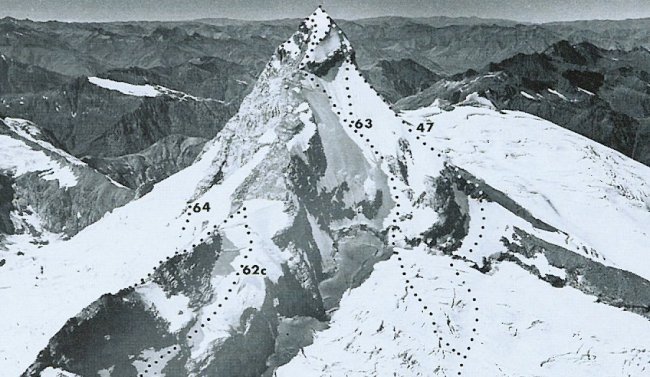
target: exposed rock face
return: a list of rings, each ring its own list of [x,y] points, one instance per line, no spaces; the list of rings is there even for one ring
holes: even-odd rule
[[[5,95],[13,93],[31,93],[44,91],[56,88],[69,79],[69,77],[56,73],[47,70],[37,66],[31,66],[27,64],[16,61],[13,59],[0,54],[0,95]],[[3,105],[0,110],[3,111]]]
[[[0,235],[14,234],[15,229],[13,223],[12,224],[10,214],[14,208],[13,207],[12,201],[14,197],[14,191],[12,187],[12,178],[6,175],[0,175]]]
[[[93,375],[102,370],[110,370],[117,375],[135,375],[132,367],[125,367],[129,362],[129,355],[138,352],[145,345],[158,348],[164,346],[169,340],[162,329],[165,325],[163,321],[155,317],[137,297],[133,292],[125,291],[115,295],[105,295],[99,299],[78,316],[68,322],[62,332],[69,333],[83,334],[84,340],[62,337],[55,346],[43,351],[38,357],[46,364],[59,365],[65,364],[69,370],[77,370],[77,375]],[[115,350],[122,351],[115,354]]]
[[[638,51],[607,51],[588,43],[572,45],[564,40],[553,45],[543,53],[518,54],[499,63],[490,64],[479,72],[469,71],[450,80],[442,80],[420,94],[400,100],[398,106],[402,108],[415,108],[428,105],[437,97],[456,103],[462,101],[470,93],[477,92],[486,97],[500,109],[520,110],[542,117],[598,142],[615,149],[646,165],[650,164],[650,130],[648,124],[650,117],[650,78],[648,74],[650,53]]]
[[[18,234],[29,234],[38,240],[45,232],[58,233],[71,236],[102,217],[105,213],[130,201],[134,196],[133,191],[121,186],[75,158],[52,145],[45,134],[41,133],[37,126],[30,122],[18,119],[7,118],[0,121],[0,144],[3,149],[0,184],[0,232],[5,235]]]
[[[26,174],[15,179],[14,192],[14,198],[18,213],[29,207],[43,219],[44,229],[54,233],[62,233],[71,236],[100,219],[105,213],[130,201],[134,196],[133,192],[126,188],[117,186],[104,176],[87,167],[78,173],[78,184],[68,189],[62,189],[56,181],[43,181],[37,172]]]
[[[574,251],[547,241],[524,230],[514,226],[511,231],[504,234],[500,240],[506,248],[507,252],[495,253],[474,266],[483,273],[489,273],[493,267],[504,261],[514,262],[555,287],[571,286],[597,298],[602,302],[631,311],[650,318],[650,281],[624,269],[611,267],[589,257],[599,257],[597,251],[586,247],[578,248]],[[485,200],[496,203],[525,221],[535,228],[550,232],[561,232],[552,226],[536,218],[505,194],[465,171],[454,167],[448,167],[443,173],[444,181],[462,190],[475,194],[477,190],[466,186],[465,181],[480,182],[480,189],[485,195]],[[542,272],[532,261],[541,256],[547,260],[550,265],[556,268],[565,275],[560,277],[546,271]],[[445,218],[460,218],[458,211],[444,210]],[[437,200],[458,201],[458,197],[447,195]],[[458,231],[465,228],[462,223],[455,226]],[[461,233],[460,237],[454,235],[455,239],[462,240],[466,235]],[[465,207],[459,204],[459,208]]]
[[[112,158],[89,158],[84,160],[89,165],[118,182],[132,189],[137,189],[143,185],[156,183],[190,165],[200,152],[207,139],[201,138],[187,137],[179,135],[171,135],[162,139],[140,152]]]
[[[529,268],[542,279],[546,280],[557,287],[572,286],[590,295],[596,296],[599,301],[637,313],[646,317],[650,318],[650,281],[628,271],[603,265],[577,253],[544,241],[517,228],[513,228],[512,242],[504,238],[503,242],[511,253],[514,260],[525,268]],[[542,274],[536,267],[528,265],[517,258],[517,253],[527,258],[537,258],[538,254],[542,254],[552,266],[567,272],[563,278],[549,274]],[[595,250],[580,250],[588,255],[595,252]],[[505,259],[503,254],[494,259]]]
[[[56,91],[50,93],[46,96],[34,95],[26,96],[21,100],[17,98],[10,102],[4,112],[13,116],[25,118],[31,115],[31,119],[45,129],[51,131],[57,141],[73,154],[79,156],[113,157],[141,151],[164,137],[174,134],[181,134],[193,137],[213,137],[235,110],[233,106],[211,99],[180,98],[172,95],[160,95],[156,97],[143,97],[124,94],[117,91],[99,87],[89,82],[87,78],[82,77]]]

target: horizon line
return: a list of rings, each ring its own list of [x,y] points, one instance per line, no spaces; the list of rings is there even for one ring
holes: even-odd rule
[[[440,15],[416,17],[397,15],[385,15],[381,16],[354,18],[349,18],[331,17],[338,21],[346,21],[350,22],[359,21],[389,18],[395,18],[417,20],[444,18],[455,20],[466,19],[472,19],[488,21],[493,21],[510,22],[528,25],[540,25],[558,23],[565,23],[591,21],[611,21],[615,22],[626,21],[650,20],[650,17],[629,18],[598,18],[584,19],[562,20],[555,20],[540,22],[528,21],[506,18],[497,18],[473,16],[454,16]],[[304,19],[304,17],[272,18],[268,19],[246,18],[214,17],[192,18],[164,19],[126,19],[104,20],[78,20],[46,19],[18,18],[7,14],[0,19],[11,19],[19,21],[41,22],[44,23],[49,22],[72,23],[86,24],[101,23],[151,22],[199,22],[209,20],[219,20],[239,22],[258,22],[291,21]]]

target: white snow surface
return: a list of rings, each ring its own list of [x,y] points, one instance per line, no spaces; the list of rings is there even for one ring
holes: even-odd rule
[[[602,304],[595,303],[595,299],[571,288],[554,288],[511,263],[502,263],[488,278],[463,264],[450,267],[451,257],[432,255],[419,248],[411,251],[401,250],[402,261],[392,260],[379,263],[371,277],[358,288],[350,291],[343,298],[340,308],[333,316],[330,328],[317,334],[314,343],[306,348],[288,363],[277,370],[277,377],[309,376],[314,377],[338,376],[363,377],[371,375],[422,376],[522,376],[556,377],[561,376],[592,377],[596,372],[600,376],[644,376],[649,371],[650,355],[646,340],[650,333],[646,318]],[[408,274],[418,295],[432,305],[430,316],[400,279],[400,263],[406,265]]]
[[[152,306],[159,316],[167,321],[169,325],[168,330],[173,333],[178,331],[192,319],[191,310],[188,305],[190,300],[182,295],[171,295],[167,297],[163,289],[157,285],[151,284],[138,287],[136,291],[140,296],[144,302]]]
[[[51,144],[40,137],[42,133],[39,127],[30,121],[23,119],[6,117],[3,121],[8,128],[21,138],[37,144],[42,147],[64,158],[69,162],[75,165],[85,166],[86,164],[74,156],[65,151],[55,147]]]
[[[389,167],[401,153],[400,140],[410,146],[410,156],[404,160],[409,175],[388,184],[391,197],[416,197],[429,188],[426,183],[448,163],[456,164],[504,193],[542,220],[569,234],[537,230],[494,203],[484,206],[490,220],[479,249],[470,251],[467,246],[479,236],[480,207],[470,199],[470,234],[459,253],[473,261],[504,249],[499,239],[505,229],[514,225],[568,249],[590,250],[587,257],[650,278],[648,255],[650,214],[650,169],[609,149],[526,113],[495,111],[488,101],[475,94],[451,112],[431,107],[396,115],[363,79],[354,63],[345,61],[326,77],[298,73],[292,65],[274,58],[242,105],[240,111],[206,147],[195,164],[157,184],[149,194],[116,210],[66,242],[50,245],[20,265],[6,266],[0,278],[0,332],[13,342],[0,344],[0,370],[14,376],[22,372],[66,321],[102,294],[132,285],[168,256],[191,247],[205,231],[245,206],[249,221],[233,220],[221,230],[232,248],[226,274],[212,276],[217,300],[191,314],[201,319],[210,314],[234,279],[238,290],[206,327],[200,319],[192,330],[191,359],[208,359],[210,346],[222,340],[238,322],[242,307],[259,308],[264,298],[264,283],[257,277],[235,275],[242,264],[260,263],[269,268],[268,279],[277,282],[284,262],[292,269],[298,264],[275,246],[271,238],[292,221],[284,204],[285,186],[249,187],[244,197],[235,197],[256,169],[283,163],[281,151],[304,151],[315,131],[323,138],[328,162],[324,188],[342,178],[354,184],[349,195],[365,199],[375,187],[385,189],[384,177],[394,176]],[[407,247],[398,239],[398,254],[377,265],[367,282],[345,293],[328,329],[316,334],[315,342],[277,371],[277,376],[366,376],[371,375],[440,376],[461,374],[468,376],[564,376],[570,370],[573,376],[594,376],[594,370],[608,376],[644,376],[650,359],[646,344],[650,331],[646,318],[605,305],[572,288],[554,288],[509,261],[501,263],[486,275],[435,250]],[[292,39],[283,45],[297,64],[316,63],[338,51],[349,52],[349,42],[321,9],[307,21],[308,39],[316,47],[309,57]],[[146,286],[137,289],[176,330],[188,321],[171,310],[186,305],[185,297],[166,297],[154,288]],[[402,223],[404,235],[416,237],[435,216],[427,207],[403,199],[399,211],[414,215]],[[188,203],[207,201],[216,204],[209,213],[194,214],[188,226],[182,216]],[[414,289],[432,305],[430,316],[400,277],[403,264]],[[330,261],[331,239],[319,228],[315,238],[325,261]],[[526,259],[543,273],[560,274],[543,257]],[[134,361],[139,371],[163,350],[149,349]],[[249,241],[248,228],[257,246],[245,263],[241,253]],[[415,125],[432,120],[435,125],[430,133],[415,132]],[[386,228],[397,211],[378,215]],[[361,214],[349,223],[372,223]],[[272,180],[277,172],[266,168],[264,179]],[[213,184],[216,173],[224,174],[221,184]],[[357,120],[366,125],[369,119],[373,126],[356,128]],[[440,334],[444,340],[438,343],[433,334]],[[142,88],[128,89],[143,94]],[[312,213],[308,222],[315,227]]]
[[[57,368],[47,367],[49,368],[47,368],[41,372],[40,377],[81,377],[77,375]]]
[[[34,124],[26,120],[11,118],[5,118],[1,124],[7,127],[15,135],[11,136],[0,134],[0,169],[8,172],[15,177],[31,172],[41,172],[40,177],[45,180],[58,180],[60,187],[72,187],[78,183],[77,177],[70,166],[83,165],[81,161],[65,152],[38,138],[40,131]],[[65,163],[55,159],[42,150],[46,150],[54,155],[58,155]],[[43,149],[35,149],[27,143],[35,143]]]
[[[592,96],[596,95],[592,92],[587,90],[580,87],[578,87],[577,90],[591,96]]]
[[[150,348],[142,352],[137,359],[134,360],[132,364],[137,370],[137,376],[143,375],[148,376],[165,377],[166,375],[163,371],[169,361],[175,357],[181,351],[175,346],[170,346],[157,350]]]
[[[141,97],[156,97],[161,95],[165,95],[182,101],[190,100],[197,101],[213,101],[221,103],[225,101],[215,99],[198,97],[176,90],[164,87],[165,86],[146,84],[140,85],[134,84],[96,77],[89,77],[88,81],[93,84],[105,89],[119,92],[126,95]],[[248,84],[240,80],[236,80],[241,83]]]
[[[531,95],[526,92],[522,91],[520,91],[520,94],[526,98],[532,100],[537,100],[537,98]]]
[[[142,85],[138,85],[106,79],[95,77],[89,77],[88,81],[93,84],[103,88],[119,92],[128,95],[142,97],[155,97],[163,94],[153,86],[148,84]]]
[[[555,90],[549,88],[548,91],[549,92],[553,94],[566,101],[569,101],[567,97],[561,93]]]
[[[570,245],[575,250],[594,249],[600,256],[587,255],[602,263],[631,271],[650,280],[650,265],[649,260],[650,230],[647,226],[650,222],[650,168],[608,148],[547,121],[523,112],[505,111],[501,113],[485,108],[458,107],[448,113],[435,107],[404,113],[405,118],[416,124],[424,118],[435,122],[436,126],[425,138],[447,154],[450,163],[463,168],[509,196],[539,219],[570,235],[564,246]]]
[[[481,96],[476,92],[472,93],[468,94],[464,100],[457,105],[462,106],[468,106],[483,107],[495,110],[497,108],[487,99]]]

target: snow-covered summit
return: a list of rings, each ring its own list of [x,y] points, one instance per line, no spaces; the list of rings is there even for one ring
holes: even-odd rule
[[[334,21],[322,8],[318,7],[313,13],[302,22],[297,32],[293,34],[290,38],[279,46],[271,63],[288,61],[303,69],[309,70],[313,72],[324,66],[325,74],[331,65],[347,60],[354,61],[354,51],[349,41],[343,32]]]
[[[398,156],[408,149],[407,133],[402,123],[383,98],[376,93],[358,68],[354,60],[354,51],[344,34],[324,10],[319,8],[302,23],[294,34],[277,49],[248,96],[243,100],[238,113],[226,125],[220,134],[212,141],[206,144],[201,159],[213,159],[212,168],[199,186],[199,193],[214,181],[214,176],[223,175],[236,171],[247,158],[264,149],[273,149],[279,144],[291,153],[303,153],[309,146],[310,139],[331,134],[331,139],[323,146],[341,159],[350,154],[342,148],[347,144],[339,142],[342,138],[350,139],[350,147],[360,150],[369,167],[384,164],[380,169],[389,170],[397,162]],[[266,163],[275,170],[281,170],[286,163],[286,157],[275,153],[276,159],[267,159]],[[327,180],[329,185],[335,186],[345,181],[344,176],[349,173],[359,179],[366,175],[348,172],[344,169],[337,172],[338,180]],[[357,128],[360,123],[366,122],[361,134]],[[327,127],[330,131],[324,134],[319,127]],[[367,134],[365,141],[357,136]],[[379,119],[373,125],[372,118]]]

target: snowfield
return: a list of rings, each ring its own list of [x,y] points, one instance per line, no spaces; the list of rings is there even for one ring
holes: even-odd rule
[[[156,97],[164,95],[183,101],[187,100],[200,101],[215,101],[220,103],[224,103],[224,101],[215,99],[198,97],[179,91],[167,88],[163,86],[146,84],[142,85],[138,85],[134,84],[96,77],[89,77],[88,81],[97,86],[112,91],[116,91],[125,95],[140,97]]]
[[[71,187],[77,185],[77,178],[70,167],[54,159],[43,151],[45,150],[62,159],[70,165],[83,165],[81,161],[65,152],[38,138],[40,130],[30,122],[25,120],[12,118],[5,118],[0,123],[0,127],[5,127],[13,135],[0,134],[0,171],[4,171],[15,177],[31,172],[40,172],[43,180],[57,180],[60,187]],[[39,150],[32,147],[31,143],[39,145],[43,150]]]
[[[142,85],[135,85],[133,84],[95,77],[89,77],[88,81],[93,84],[106,89],[120,92],[120,93],[133,96],[144,97],[155,97],[163,94],[153,86],[148,84]]]
[[[650,280],[650,226],[650,168],[606,147],[542,119],[526,113],[510,111],[499,112],[484,108],[458,107],[448,113],[434,106],[404,113],[403,117],[415,124],[425,120],[434,121],[433,131],[425,137],[448,154],[450,162],[468,171],[509,196],[539,219],[569,234],[563,246],[572,246],[572,250],[595,249],[600,255],[585,254],[605,264],[631,271]]]
[[[399,254],[409,256],[401,262],[393,260],[380,263],[370,279],[344,297],[339,310],[334,314],[330,328],[316,335],[315,342],[277,372],[277,377],[308,376],[318,377],[337,376],[361,377],[386,375],[407,377],[416,376],[561,376],[594,377],[594,370],[601,376],[645,376],[650,369],[650,353],[646,340],[650,333],[648,319],[594,302],[593,298],[571,288],[555,289],[511,263],[502,264],[487,278],[475,270],[459,265],[451,269],[448,258],[429,254],[420,249]],[[408,294],[399,278],[400,272],[399,263],[405,263],[418,294],[435,304],[432,316],[427,316],[417,299]],[[460,278],[472,289],[470,293],[461,287]]]
[[[508,251],[502,239],[512,236],[514,227],[598,263],[626,270],[650,280],[650,169],[620,154],[551,123],[525,113],[496,110],[488,100],[474,93],[449,112],[433,106],[396,115],[363,77],[352,60],[352,47],[342,32],[319,7],[292,38],[281,46],[236,114],[202,152],[193,165],[157,184],[150,193],[108,214],[67,241],[28,250],[28,258],[4,267],[0,276],[0,332],[8,341],[0,342],[0,371],[9,377],[21,374],[64,323],[102,295],[132,286],[168,257],[194,250],[194,246],[212,242],[204,233],[222,226],[223,256],[209,281],[211,290],[202,305],[190,308],[188,296],[169,295],[149,282],[134,289],[174,335],[186,330],[180,338],[189,369],[215,357],[211,352],[248,323],[242,320],[243,310],[262,311],[271,284],[289,275],[299,284],[308,282],[300,236],[312,241],[321,268],[334,274],[345,250],[336,243],[355,238],[353,230],[371,228],[388,251],[359,286],[346,281],[342,299],[329,310],[322,331],[313,331],[314,341],[273,372],[277,377],[312,376],[577,376],[644,376],[650,374],[649,318],[603,303],[596,296],[566,285],[558,289],[509,259],[495,261],[490,269],[481,270],[483,260]],[[470,195],[450,185],[448,200],[467,213],[466,223],[451,224],[467,231],[456,250],[443,250],[443,241],[431,247],[412,241],[443,220],[444,203],[437,203],[436,189],[450,181],[442,176],[451,170],[460,179],[462,169],[477,178],[468,187],[491,186],[558,231],[540,229],[498,202]],[[309,160],[313,155],[326,156],[313,190],[326,193],[345,184],[347,189],[327,200],[351,212],[327,223],[298,199],[314,194],[288,183],[288,162],[293,156],[306,165],[323,163]],[[163,375],[164,365],[178,354],[176,348],[146,348],[131,359],[139,374]],[[153,97],[161,94],[161,89],[90,78],[94,84],[126,94]],[[566,272],[551,265],[543,255],[521,259],[542,273],[566,278]],[[304,234],[289,233],[286,247],[278,247],[277,234],[291,227],[302,209]],[[269,270],[264,279],[237,274],[240,266],[255,262]],[[332,62],[332,68],[320,77],[301,68]],[[376,199],[376,214],[346,206]],[[211,202],[211,212],[186,213],[189,204]],[[21,159],[22,169],[46,164],[34,156]],[[41,376],[76,376],[50,367]],[[380,252],[381,248],[370,242],[355,250]],[[434,123],[430,132],[417,130],[418,124]],[[108,369],[99,372],[100,377],[112,376]],[[230,294],[228,302],[216,300]],[[202,375],[195,369],[187,375]]]
[[[179,231],[185,224],[181,216],[195,193],[197,178],[203,177],[210,168],[211,158],[221,149],[217,147],[204,154],[204,159],[155,186],[152,192],[140,199],[113,211],[97,222],[87,227],[69,241],[54,243],[38,249],[34,247],[25,249],[31,254],[29,259],[20,259],[19,263],[5,266],[0,277],[0,300],[9,304],[0,306],[1,330],[10,339],[15,339],[10,343],[0,342],[0,369],[11,375],[18,375],[26,369],[40,350],[45,347],[49,338],[62,327],[66,320],[80,312],[83,308],[104,293],[115,292],[132,285],[147,275],[158,262],[191,245],[203,229],[197,227],[184,232]],[[248,163],[242,166],[221,184],[203,195],[202,200],[221,204],[207,214],[199,216],[217,223],[228,215],[231,209],[227,199],[255,165],[260,163],[265,155],[263,150]],[[273,224],[283,225],[281,220]]]
[[[27,145],[20,141],[4,135],[0,135],[0,169],[8,172],[15,176],[19,176],[31,172],[41,172],[41,178],[48,180],[58,180],[61,187],[71,187],[77,184],[76,177],[69,166],[62,166],[57,162],[48,157],[45,153],[30,148]]]

